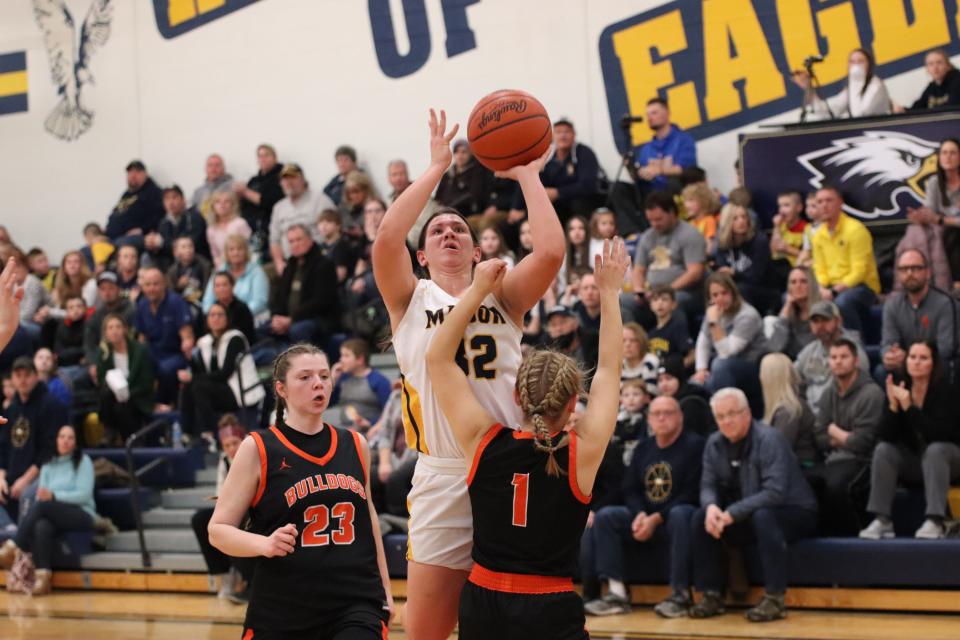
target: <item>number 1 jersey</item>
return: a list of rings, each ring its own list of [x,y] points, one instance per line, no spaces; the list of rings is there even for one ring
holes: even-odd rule
[[[436,330],[458,301],[431,280],[421,278],[393,337],[393,342],[402,376],[402,414],[408,446],[421,453],[443,458],[462,458],[463,454],[433,392],[427,371],[425,356]],[[467,376],[472,390],[480,403],[495,420],[506,425],[520,424],[522,416],[514,397],[516,377],[522,358],[520,346],[522,331],[514,322],[494,295],[490,294],[485,299],[469,323],[457,355],[457,361]]]
[[[467,480],[474,524],[473,560],[486,570],[503,573],[571,578],[577,565],[581,537],[588,517],[590,499],[579,490],[576,479],[577,435],[571,431],[568,445],[557,449],[554,454],[562,472],[558,478],[546,472],[548,454],[535,448],[532,432],[508,429],[497,423],[488,431],[478,447]],[[565,434],[558,434],[554,439],[558,440]]]

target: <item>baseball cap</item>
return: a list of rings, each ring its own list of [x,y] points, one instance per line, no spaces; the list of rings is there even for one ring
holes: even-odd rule
[[[35,374],[37,371],[32,358],[29,356],[20,356],[15,359],[11,367],[11,371],[23,370],[25,369]]]
[[[131,160],[126,167],[126,171],[136,170],[141,171],[146,171],[146,168],[143,162],[139,160]]]
[[[555,305],[549,309],[546,315],[546,319],[548,320],[556,315],[562,315],[568,317],[576,317],[576,315],[572,309],[564,305]]]
[[[837,305],[829,301],[822,300],[812,305],[809,318],[820,317],[829,319],[832,318],[840,318],[841,314]]]
[[[98,285],[104,282],[110,282],[114,284],[118,284],[118,276],[114,271],[110,270],[105,270],[97,276],[96,281],[97,285]]]
[[[284,165],[280,173],[281,178],[285,177],[294,176],[304,176],[303,171],[299,164],[293,163],[289,163]]]

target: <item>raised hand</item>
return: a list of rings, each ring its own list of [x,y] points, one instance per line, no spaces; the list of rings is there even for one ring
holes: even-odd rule
[[[7,345],[19,326],[20,308],[20,302],[23,296],[23,289],[17,286],[15,273],[17,266],[14,258],[10,258],[0,277],[0,351]]]
[[[622,238],[616,237],[611,240],[604,240],[602,255],[595,256],[595,266],[594,271],[595,281],[602,294],[605,292],[619,294],[622,289],[625,275],[630,266],[630,258],[626,250]]]
[[[297,529],[295,525],[291,523],[275,530],[270,536],[266,538],[266,543],[262,555],[266,557],[283,557],[294,552],[297,534]]]
[[[519,181],[521,175],[526,174],[538,175],[543,169],[545,163],[552,153],[552,149],[548,149],[543,155],[532,161],[524,165],[518,165],[512,168],[495,172],[495,176],[499,178],[505,178]]]
[[[482,262],[477,265],[474,274],[473,286],[477,287],[479,291],[485,294],[493,292],[499,285],[502,281],[507,269],[506,263],[500,259],[491,259]]]
[[[445,170],[449,167],[452,161],[452,153],[450,145],[459,129],[459,124],[454,124],[451,130],[447,134],[446,129],[447,124],[445,111],[441,110],[439,120],[438,119],[435,111],[431,107],[429,120],[431,164],[438,166]]]

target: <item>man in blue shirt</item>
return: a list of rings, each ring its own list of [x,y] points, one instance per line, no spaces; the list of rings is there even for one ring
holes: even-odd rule
[[[648,142],[634,149],[634,161],[638,179],[637,188],[645,195],[651,191],[664,190],[679,193],[683,185],[683,171],[697,166],[696,146],[692,137],[671,123],[669,107],[666,101],[658,97],[652,99],[647,103],[646,118],[648,125],[654,132],[654,137]]]
[[[182,297],[166,290],[166,279],[158,268],[152,267],[143,270],[140,280],[142,294],[137,301],[135,326],[147,346],[158,377],[158,402],[168,404],[175,403],[179,385],[177,377],[177,370],[188,368],[188,359],[194,347],[194,337],[190,307]]]

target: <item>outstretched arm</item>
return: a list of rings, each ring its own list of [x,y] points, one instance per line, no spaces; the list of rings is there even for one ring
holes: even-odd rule
[[[472,460],[479,441],[495,421],[478,401],[470,387],[465,373],[456,362],[456,354],[470,320],[486,296],[500,286],[506,270],[506,265],[502,260],[494,259],[480,263],[477,267],[472,285],[438,327],[426,355],[427,368],[436,397],[467,460]]]
[[[16,263],[14,258],[10,258],[0,277],[0,352],[6,346],[19,326],[20,304],[24,293],[22,288],[17,287],[15,277]]]
[[[614,429],[619,408],[619,387],[622,359],[622,321],[619,304],[619,295],[625,273],[629,269],[630,261],[621,238],[604,242],[603,256],[595,257],[595,279],[600,291],[601,300],[598,366],[594,375],[585,414],[577,424],[576,431],[580,439],[577,463],[577,481],[581,491],[587,496],[591,493],[596,474]]]
[[[565,255],[565,238],[563,229],[555,210],[543,186],[539,175],[547,156],[544,156],[524,166],[519,166],[503,172],[497,172],[497,176],[517,180],[527,204],[532,239],[533,251],[508,272],[497,296],[513,319],[520,325],[524,314],[540,300],[552,284],[560,269]]]
[[[373,270],[377,288],[381,293],[394,327],[402,316],[417,284],[406,246],[406,237],[416,222],[452,159],[450,143],[460,127],[456,125],[446,133],[446,114],[441,110],[439,122],[432,108],[429,121],[430,135],[431,163],[425,172],[400,195],[389,208],[380,226],[372,248]]]

